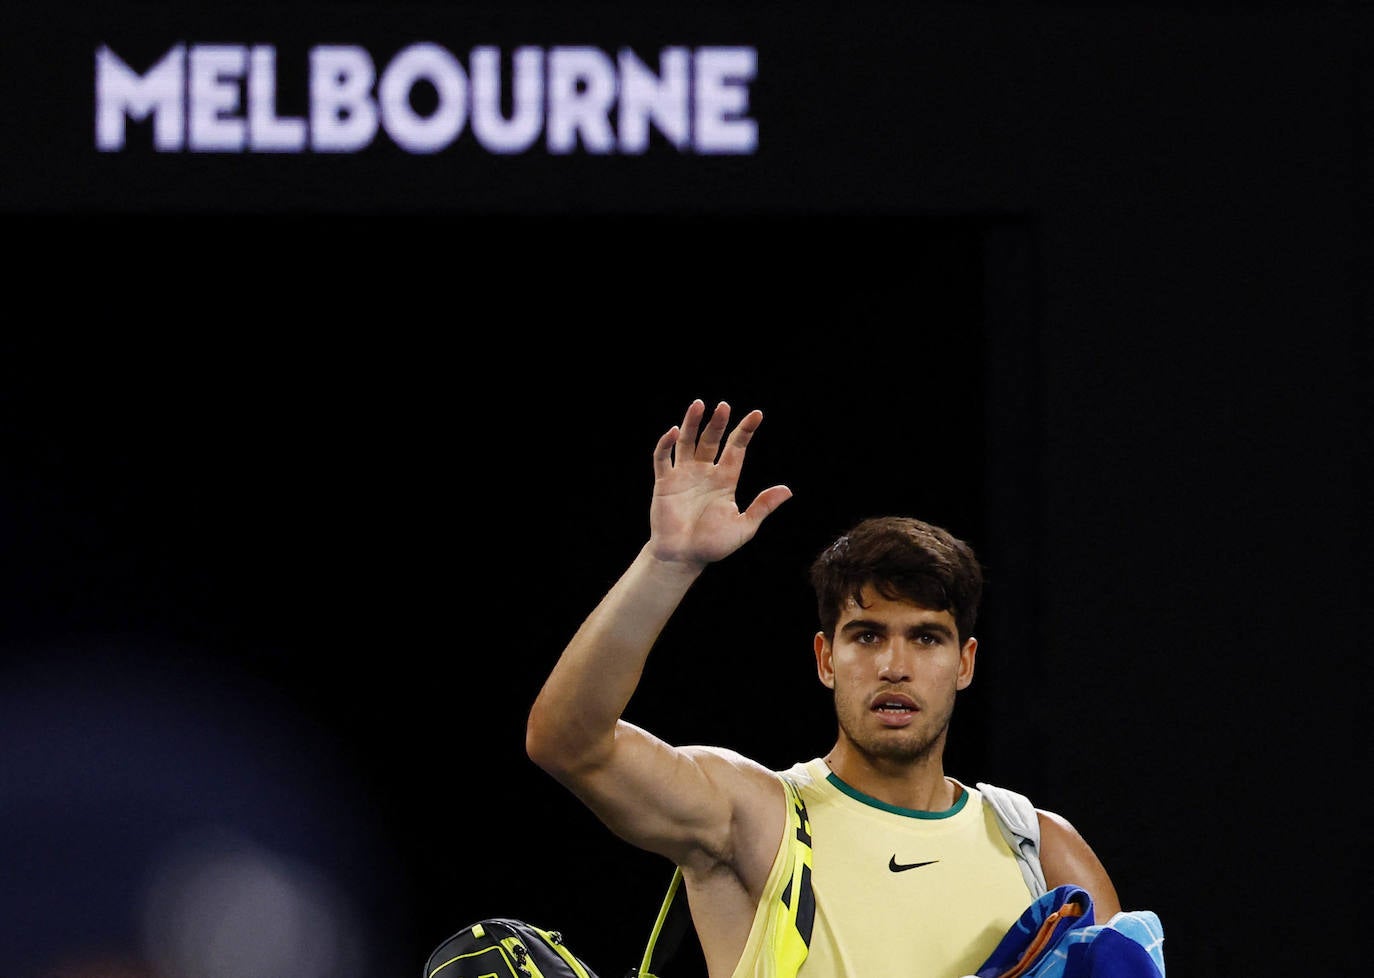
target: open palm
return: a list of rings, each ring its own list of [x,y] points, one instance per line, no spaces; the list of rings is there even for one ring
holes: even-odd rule
[[[670,429],[658,441],[653,454],[655,485],[650,511],[651,545],[659,559],[703,565],[727,556],[753,537],[762,521],[791,496],[791,490],[782,484],[761,491],[742,512],[734,499],[746,450],[764,415],[758,409],[747,413],[726,438],[730,407],[722,400],[702,426],[706,407],[699,398],[690,404],[681,424]]]

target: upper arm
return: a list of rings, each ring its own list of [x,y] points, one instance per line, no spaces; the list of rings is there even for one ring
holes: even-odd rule
[[[1105,867],[1083,837],[1066,819],[1052,812],[1037,810],[1041,834],[1040,857],[1047,887],[1051,889],[1061,885],[1075,885],[1089,892],[1093,902],[1095,919],[1099,923],[1105,923],[1121,909],[1119,898]]]
[[[635,846],[663,855],[679,866],[729,865],[746,881],[761,872],[766,876],[786,819],[785,789],[775,773],[736,752],[721,748],[671,745],[642,728],[621,719],[616,725],[613,746],[593,764],[551,772],[618,836]]]

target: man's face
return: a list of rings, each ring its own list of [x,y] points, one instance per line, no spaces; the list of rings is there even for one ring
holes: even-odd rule
[[[961,646],[953,616],[948,611],[934,610],[902,600],[891,600],[870,587],[863,589],[863,606],[850,600],[841,611],[832,642],[819,633],[814,641],[819,678],[833,691],[840,730],[861,753],[875,760],[910,761],[941,752],[954,705],[956,691],[966,688],[972,679],[977,640],[970,637]]]

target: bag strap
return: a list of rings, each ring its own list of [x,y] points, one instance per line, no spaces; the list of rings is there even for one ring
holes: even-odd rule
[[[690,913],[682,884],[682,873],[680,867],[675,869],[639,965],[630,969],[626,978],[656,978],[664,964],[674,956],[690,924]]]
[[[1037,898],[1048,892],[1039,856],[1040,832],[1038,816],[1034,807],[1027,797],[1014,791],[978,781],[975,785],[993,809],[1003,836],[1017,858],[1022,875],[1033,898]]]
[[[795,974],[808,952],[815,911],[814,898],[810,883],[811,860],[811,832],[806,807],[794,782],[782,775],[788,798],[788,821],[784,831],[788,833],[792,850],[792,875],[782,895],[783,913],[789,926],[780,928],[769,951],[778,959],[779,974]],[[639,965],[630,969],[626,978],[658,978],[662,969],[677,951],[691,921],[680,867],[676,866]]]

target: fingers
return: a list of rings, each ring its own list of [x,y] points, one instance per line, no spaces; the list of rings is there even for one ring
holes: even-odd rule
[[[661,437],[655,448],[654,455],[655,470],[672,465],[674,458],[679,463],[687,459],[714,463],[718,456],[721,466],[738,468],[742,463],[744,451],[763,420],[762,410],[755,409],[744,416],[726,440],[725,433],[728,426],[731,408],[727,402],[720,400],[707,419],[705,403],[700,399],[694,399],[688,407],[680,425],[673,427]],[[722,442],[725,447],[721,454]]]
[[[678,440],[680,432],[679,426],[675,425],[660,437],[653,451],[653,467],[655,478],[661,478],[665,476],[671,471],[673,449]]]
[[[691,402],[677,431],[676,440],[676,458],[679,462],[691,458],[699,461],[714,462],[719,450],[728,423],[730,411],[729,404],[721,400],[712,412],[703,429],[701,425],[706,411],[704,402],[699,398]]]
[[[745,450],[763,420],[762,410],[755,409],[742,418],[730,436],[720,460],[721,466],[739,468],[742,464]]]
[[[716,406],[696,446],[695,456],[698,461],[715,462],[728,423],[730,411],[729,405],[722,400]]]
[[[694,455],[700,423],[705,411],[704,402],[700,399],[695,399],[689,405],[677,433],[675,457],[679,462]]]

